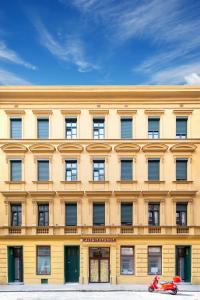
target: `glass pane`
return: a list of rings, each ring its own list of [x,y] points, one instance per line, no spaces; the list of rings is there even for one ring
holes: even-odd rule
[[[50,274],[50,256],[38,256],[38,274],[42,275],[46,275]]]
[[[134,273],[133,266],[133,256],[121,256],[121,274],[128,275],[130,275]]]
[[[122,247],[121,250],[121,254],[124,255],[133,255],[133,247]]]
[[[90,259],[90,281],[93,282],[98,282],[99,280],[99,271],[98,264],[98,260],[92,259]]]
[[[107,260],[101,260],[100,263],[100,282],[108,282],[109,280],[109,260],[105,259]]]

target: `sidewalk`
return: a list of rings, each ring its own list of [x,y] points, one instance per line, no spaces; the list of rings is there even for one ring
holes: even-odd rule
[[[76,291],[83,292],[108,292],[127,291],[142,292],[146,292],[148,287],[146,286],[148,285],[138,285],[126,284],[122,285],[122,284],[117,285],[105,284],[90,284],[86,285],[80,284],[67,284],[59,285],[55,284],[55,285],[50,284],[36,285],[31,285],[25,284],[27,285],[19,284],[12,284],[8,285],[0,285],[0,293],[3,292],[50,292],[48,291],[57,292],[78,292]],[[187,292],[200,292],[200,285],[184,284],[179,284],[178,287],[180,291]]]

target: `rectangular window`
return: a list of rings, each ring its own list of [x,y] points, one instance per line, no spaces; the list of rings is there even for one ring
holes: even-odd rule
[[[51,270],[50,263],[50,246],[37,246],[37,275],[50,275]]]
[[[49,179],[49,160],[38,160],[38,181],[48,181]]]
[[[93,119],[93,138],[96,139],[104,139],[105,137],[105,130],[104,125],[105,121],[104,118],[97,118]]]
[[[105,224],[105,204],[103,203],[94,203],[93,206],[93,225],[96,226],[104,226]]]
[[[148,274],[151,275],[161,275],[162,273],[162,248],[159,246],[149,246],[148,249]]]
[[[121,139],[132,139],[132,118],[121,118]]]
[[[148,160],[148,180],[159,180],[160,176],[160,159],[155,158],[151,158],[149,159]]]
[[[65,163],[66,169],[65,176],[65,180],[68,181],[76,181],[77,179],[77,161],[75,160],[66,160]]]
[[[77,118],[66,118],[65,121],[65,135],[67,139],[76,139],[77,137]]]
[[[149,203],[148,208],[148,214],[149,218],[148,222],[149,226],[159,226],[160,224],[160,204]]]
[[[10,222],[11,220],[11,226],[15,227],[20,226],[21,226],[22,221],[22,217],[21,204],[11,204],[11,217]]]
[[[22,137],[22,119],[20,118],[11,118],[10,121],[10,138],[13,139],[21,139]]]
[[[133,204],[131,203],[121,203],[121,225],[126,225],[124,226],[131,225],[132,225],[133,221],[132,222],[133,216]]]
[[[133,275],[134,273],[134,247],[122,246],[121,249],[121,264],[120,268],[121,272],[120,271],[121,275]]]
[[[49,118],[38,118],[37,121],[37,135],[39,139],[48,139],[49,137]]]
[[[93,180],[96,181],[101,181],[105,180],[105,161],[103,160],[94,160],[93,163]]]
[[[187,122],[188,118],[186,117],[176,117],[176,138],[179,139],[186,139],[187,137]]]
[[[176,161],[176,180],[179,181],[183,180],[187,180],[187,164],[188,160],[183,158],[177,158]]]
[[[77,204],[75,203],[69,203],[65,205],[66,217],[66,226],[77,226]]]
[[[10,180],[13,181],[21,181],[22,179],[22,161],[20,160],[10,160]]]
[[[131,180],[133,179],[132,172],[133,174],[132,167],[132,159],[125,159],[121,160],[121,178],[122,182],[124,179],[124,181]]]
[[[38,226],[49,226],[49,204],[38,204]]]
[[[148,119],[148,138],[151,139],[158,139],[160,136],[159,128],[160,126],[160,118],[150,117]]]
[[[187,226],[187,203],[177,203],[176,206],[176,224],[179,226]]]

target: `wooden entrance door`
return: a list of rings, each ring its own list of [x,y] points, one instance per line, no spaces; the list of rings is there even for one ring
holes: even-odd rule
[[[103,248],[89,248],[89,281],[92,283],[108,283],[110,280],[110,249],[107,247]]]
[[[14,247],[8,247],[8,281],[9,283],[16,282],[23,282],[23,248],[21,247],[16,246]]]
[[[180,276],[184,282],[190,282],[191,280],[191,247],[189,246],[177,246],[176,249],[176,275]]]
[[[79,246],[65,246],[65,260],[64,264],[65,274],[65,282],[79,282],[79,268],[80,270],[79,264],[80,266],[79,259]]]

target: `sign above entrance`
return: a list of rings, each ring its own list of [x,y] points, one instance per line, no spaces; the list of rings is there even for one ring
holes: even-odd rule
[[[83,242],[102,242],[102,243],[106,242],[110,243],[111,242],[116,242],[116,239],[114,238],[84,238],[80,240]]]

